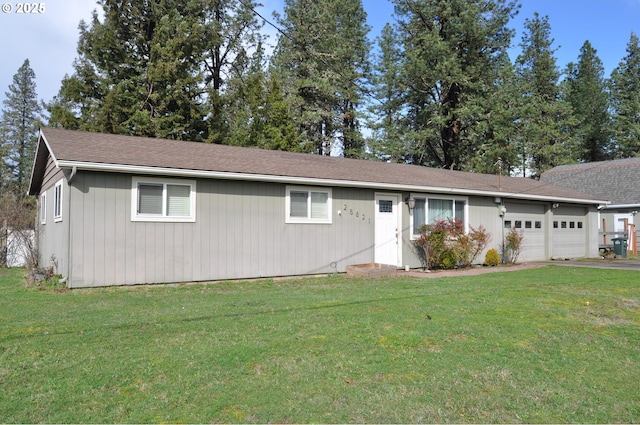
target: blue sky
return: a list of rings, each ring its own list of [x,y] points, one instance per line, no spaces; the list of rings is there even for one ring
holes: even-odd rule
[[[47,102],[56,94],[63,76],[73,72],[72,63],[75,58],[78,35],[78,24],[81,19],[89,20],[97,4],[92,0],[54,0],[42,1],[44,12],[33,14],[16,14],[18,2],[11,0],[0,0],[3,8],[12,9],[9,13],[0,12],[0,99],[3,100],[14,75],[25,59],[29,59],[36,76],[38,96]],[[533,17],[534,12],[549,16],[558,66],[563,70],[568,62],[577,61],[579,50],[585,40],[590,40],[604,64],[606,77],[615,68],[625,55],[627,45],[632,31],[640,35],[640,0],[521,0],[522,7],[519,14],[509,25],[517,32],[510,52],[513,61],[519,52],[518,45],[521,41],[524,19]],[[393,7],[388,0],[362,0],[368,15],[368,22],[372,29],[369,37],[374,40],[386,22],[392,22]],[[261,0],[263,6],[257,9],[261,14],[270,19],[272,10],[281,10],[284,0]],[[265,32],[272,35],[276,32],[272,27],[265,26]]]

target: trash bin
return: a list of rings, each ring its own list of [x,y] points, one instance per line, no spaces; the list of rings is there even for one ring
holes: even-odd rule
[[[626,258],[627,256],[627,239],[625,238],[612,238],[614,253],[617,255],[621,256],[622,258]]]

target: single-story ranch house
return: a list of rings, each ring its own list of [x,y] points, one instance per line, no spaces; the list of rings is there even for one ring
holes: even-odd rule
[[[628,225],[633,224],[636,215],[640,209],[640,157],[559,166],[542,173],[541,181],[583,192],[599,198],[608,200],[610,204],[601,206],[599,222],[600,230],[600,245],[604,247],[610,247],[614,237],[628,237],[629,233]],[[630,238],[629,247],[638,242]]]
[[[505,228],[515,227],[524,233],[524,247],[519,261],[545,260],[554,257],[594,257],[598,255],[597,207],[605,202],[595,197],[530,179],[505,177],[398,164],[257,149],[45,128],[40,132],[29,192],[39,197],[38,244],[40,266],[53,266],[71,288],[101,286],[221,280],[344,272],[349,265],[374,263],[415,267],[422,266],[413,246],[417,227],[434,220],[453,217],[462,219],[466,228],[484,226],[492,236],[489,248],[500,249]]]

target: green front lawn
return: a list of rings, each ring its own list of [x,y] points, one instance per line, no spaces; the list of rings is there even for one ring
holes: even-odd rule
[[[430,279],[402,278],[374,280],[350,279],[343,276],[279,281],[230,282],[200,285],[98,289],[61,292],[25,289],[22,270],[0,270],[0,422],[111,423],[209,422],[350,423],[481,422],[485,423],[640,422],[640,272],[550,266],[542,268],[469,277]]]

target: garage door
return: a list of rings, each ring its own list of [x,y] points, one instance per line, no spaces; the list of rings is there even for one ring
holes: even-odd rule
[[[537,204],[517,203],[507,203],[506,208],[507,210],[504,219],[504,230],[506,235],[510,228],[514,228],[523,234],[522,250],[517,262],[530,261],[539,261],[546,260],[544,230],[545,226],[544,217],[544,205]]]
[[[559,207],[552,210],[553,216],[552,221],[552,258],[581,258],[588,255],[587,244],[586,221],[586,212],[584,207]]]

